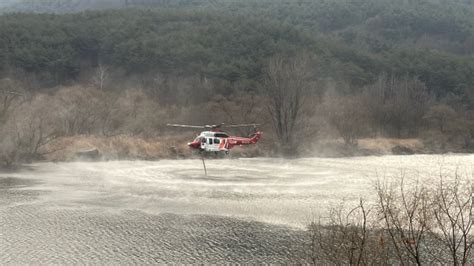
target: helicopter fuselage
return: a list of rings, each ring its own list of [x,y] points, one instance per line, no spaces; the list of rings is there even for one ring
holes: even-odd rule
[[[262,132],[256,132],[253,136],[248,138],[240,137],[230,136],[224,132],[220,131],[203,131],[197,136],[195,140],[187,144],[189,147],[198,150],[208,152],[227,152],[231,149],[236,146],[248,145],[257,143],[262,136]]]

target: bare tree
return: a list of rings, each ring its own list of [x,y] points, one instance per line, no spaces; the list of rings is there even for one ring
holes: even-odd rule
[[[389,244],[384,242],[385,237],[384,230],[377,229],[378,223],[374,205],[370,206],[361,198],[358,205],[350,209],[345,208],[343,204],[329,210],[329,216],[326,222],[319,221],[311,223],[308,228],[310,243],[309,258],[311,263],[315,265],[325,264],[344,265],[389,265],[391,254]]]
[[[261,104],[263,98],[251,92],[238,91],[228,97],[219,96],[215,98],[211,107],[212,110],[217,113],[221,113],[222,121],[234,124],[259,123],[258,121],[262,121],[262,115],[263,108]],[[241,135],[253,133],[251,128],[237,128],[236,131]]]
[[[339,133],[344,140],[346,146],[357,146],[358,138],[368,131],[371,125],[371,115],[367,106],[366,99],[363,95],[335,95],[325,98],[324,107],[326,114],[326,118],[329,124],[333,126]]]
[[[110,69],[105,65],[104,65],[101,63],[99,63],[99,64],[97,67],[95,72],[92,77],[92,82],[95,87],[101,90],[103,90],[104,87],[107,81],[108,81],[109,73],[108,69]]]
[[[301,118],[301,111],[307,102],[306,100],[310,91],[312,85],[310,81],[311,71],[308,58],[302,56],[288,59],[278,56],[270,59],[264,74],[262,87],[265,94],[268,98],[266,107],[270,115],[275,133],[284,154],[291,155],[296,152],[295,133],[295,129]]]
[[[416,135],[423,124],[423,118],[431,98],[424,83],[415,78],[388,76],[384,75],[380,77],[378,82],[366,88],[364,93],[369,96],[367,105],[370,111],[381,130],[385,134],[400,137]]]
[[[440,104],[430,107],[429,109],[425,116],[423,118],[425,119],[432,124],[432,126],[437,128],[441,133],[444,133],[449,127],[450,123],[458,117],[458,115],[454,109],[449,106],[445,104]]]
[[[441,245],[447,248],[451,257],[451,263],[454,265],[466,265],[473,262],[468,260],[474,243],[473,228],[474,221],[473,212],[474,200],[473,187],[471,183],[461,179],[457,170],[453,182],[446,182],[441,174],[440,181],[435,192],[431,208],[433,212],[434,220],[433,226],[429,228],[432,236],[436,238]]]
[[[457,149],[461,150],[467,148],[470,144],[472,136],[470,128],[472,125],[470,120],[472,120],[472,114],[462,112],[458,112],[452,107],[442,103],[431,106],[423,118],[424,118],[428,125],[429,130],[427,130],[423,136],[425,145],[433,149],[447,150]]]
[[[472,180],[462,175],[456,170],[449,179],[441,174],[438,184],[428,184],[415,181],[408,183],[405,171],[401,171],[400,180],[392,183],[378,181],[375,188],[378,196],[378,201],[375,205],[369,206],[362,200],[353,209],[338,207],[329,209],[329,219],[310,224],[308,228],[309,238],[309,248],[307,252],[310,262],[314,264],[357,265],[390,265],[394,264],[407,265],[411,264],[470,265],[474,258],[472,251],[474,243],[473,226],[474,222],[473,211],[473,187]]]
[[[14,102],[18,97],[23,96],[23,93],[21,93],[18,85],[13,81],[9,79],[2,79],[4,80],[0,80],[0,123],[5,121],[7,117],[8,112],[12,106]]]
[[[40,149],[59,136],[59,122],[56,116],[56,111],[49,96],[43,95],[38,95],[28,101],[23,101],[9,116],[1,130],[2,138],[0,145],[0,158],[7,166],[15,163],[19,161],[27,161],[42,156]]]
[[[422,242],[428,229],[428,216],[427,212],[429,208],[428,194],[425,188],[418,183],[410,184],[410,189],[408,189],[404,182],[405,172],[402,171],[401,176],[400,183],[398,187],[399,191],[397,193],[396,188],[382,185],[379,181],[377,185],[377,191],[379,203],[379,211],[396,252],[398,258],[402,264],[411,262],[421,266],[422,263],[422,252],[423,246]]]
[[[138,135],[147,137],[156,136],[159,131],[160,133],[159,125],[165,123],[164,118],[164,111],[160,109],[158,103],[150,98],[142,89],[128,89],[121,93],[115,102],[110,106],[111,112],[106,124],[110,127],[108,131],[121,134]]]
[[[106,92],[93,89],[76,86],[73,87],[63,88],[54,95],[55,103],[58,108],[58,118],[62,125],[62,130],[65,135],[90,134],[94,131],[101,128],[101,125],[103,125],[104,119],[109,113],[109,100],[111,99]]]

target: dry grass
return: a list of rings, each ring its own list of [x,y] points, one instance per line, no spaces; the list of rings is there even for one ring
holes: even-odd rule
[[[344,156],[353,156],[376,155],[387,155],[392,154],[392,148],[399,146],[405,147],[411,150],[415,153],[421,153],[425,150],[422,140],[418,139],[403,139],[381,138],[375,138],[359,139],[357,147],[347,147],[341,137],[337,139],[324,139],[320,140],[305,150],[303,152],[305,156],[337,157]]]
[[[104,160],[130,159],[139,159],[144,160],[186,158],[196,156],[185,144],[190,141],[189,134],[176,135],[147,139],[134,136],[121,135],[110,137],[106,137],[83,135],[68,137],[62,137],[50,143],[40,151],[44,154],[47,161],[67,161],[76,160],[76,152],[93,149],[97,149]],[[344,146],[343,139],[333,139],[321,140],[310,149],[304,152],[303,155],[308,156],[327,156],[332,157],[360,155],[383,154],[392,154],[392,148],[398,145],[409,148],[417,153],[422,152],[424,148],[421,140],[417,139],[399,139],[378,138],[374,139],[360,139],[357,150],[350,150]],[[253,145],[241,147],[235,147],[231,153],[231,157],[246,157],[271,156],[271,150],[272,146],[262,142],[257,145]]]
[[[416,152],[420,152],[424,149],[424,145],[420,139],[403,139],[381,138],[361,139],[358,141],[360,149],[374,150],[378,151],[384,154],[392,154],[392,148],[396,146],[402,146],[410,149]]]
[[[42,149],[45,159],[49,161],[69,161],[77,159],[76,152],[94,149],[98,150],[103,160],[117,160],[121,159],[128,160],[133,160],[137,159],[144,160],[169,159],[186,158],[197,156],[197,154],[188,148],[187,143],[190,141],[189,134],[179,135],[180,134],[171,136],[148,139],[132,136],[121,135],[110,137],[104,137],[84,135],[60,138],[50,143]],[[254,157],[264,155],[261,148],[257,145],[253,145],[242,147],[235,147],[231,153],[231,157]]]
[[[67,161],[74,160],[78,151],[93,149],[98,149],[102,159],[108,160],[119,159],[141,159],[146,160],[166,158],[174,158],[184,156],[190,154],[185,140],[181,137],[166,137],[150,139],[146,139],[130,136],[123,135],[110,137],[102,137],[81,135],[79,136],[67,137],[59,138],[45,147],[42,152],[45,154],[45,159],[51,161]]]

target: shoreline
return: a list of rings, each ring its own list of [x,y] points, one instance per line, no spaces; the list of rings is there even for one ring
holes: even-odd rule
[[[81,135],[77,136],[65,137],[56,139],[39,150],[39,156],[34,156],[24,160],[19,160],[8,166],[0,166],[1,170],[16,169],[25,164],[39,162],[62,162],[85,161],[89,162],[110,161],[121,161],[125,160],[138,161],[178,160],[189,159],[200,159],[200,156],[186,145],[187,136],[181,136],[154,138],[144,138],[122,135],[110,137],[104,137],[88,135]],[[343,158],[392,155],[418,155],[473,154],[474,150],[439,150],[427,148],[421,139],[406,139],[374,138],[360,139],[357,146],[346,146],[341,139],[323,139],[308,145],[301,150],[297,156],[286,157],[278,154],[275,150],[275,146],[269,138],[256,145],[234,148],[229,155],[223,158],[229,159],[246,158],[282,158],[287,159],[310,158]],[[212,160],[214,156],[208,156],[207,160]]]

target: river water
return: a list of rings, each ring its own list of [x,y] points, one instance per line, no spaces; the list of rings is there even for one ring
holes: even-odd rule
[[[369,201],[374,200],[374,186],[377,181],[396,182],[402,176],[410,182],[435,183],[440,174],[449,175],[456,171],[471,178],[474,167],[474,155],[413,155],[409,156],[383,156],[344,158],[305,158],[290,160],[267,158],[205,161],[209,175],[205,176],[201,160],[123,161],[100,162],[42,163],[30,164],[20,171],[0,173],[0,264],[37,263],[218,263],[232,262],[243,263],[276,263],[299,262],[303,255],[306,235],[304,229],[309,222],[324,216],[327,209],[343,201],[349,205],[363,198]]]

